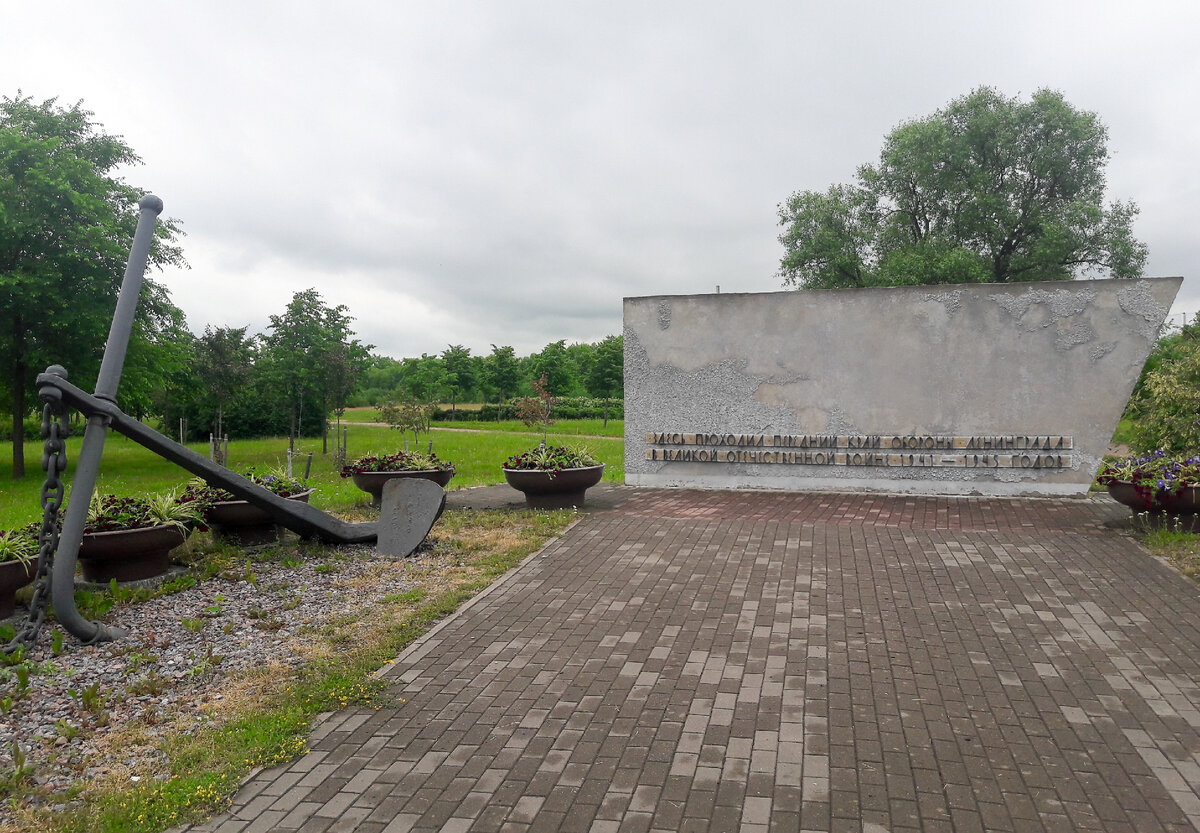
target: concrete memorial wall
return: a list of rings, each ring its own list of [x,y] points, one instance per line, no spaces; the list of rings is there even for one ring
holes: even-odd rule
[[[627,298],[624,302],[626,483],[645,486],[901,492],[919,494],[1084,495],[1091,483],[1141,369],[1183,279],[1155,279],[937,286]]]

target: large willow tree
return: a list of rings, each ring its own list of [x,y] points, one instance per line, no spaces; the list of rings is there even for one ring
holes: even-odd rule
[[[784,252],[779,273],[786,285],[820,288],[948,283],[1068,280],[1086,274],[1127,278],[1141,275],[1147,248],[1132,236],[1131,224],[1138,211],[1133,202],[1104,203],[1108,154],[1106,129],[1095,113],[1077,110],[1055,91],[1039,90],[1027,103],[983,86],[928,117],[899,125],[885,139],[878,163],[860,166],[855,183],[834,186],[825,192],[799,191],[778,207]]]

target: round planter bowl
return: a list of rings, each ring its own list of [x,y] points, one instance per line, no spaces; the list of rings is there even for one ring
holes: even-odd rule
[[[165,574],[169,566],[169,551],[185,542],[189,530],[175,526],[162,525],[143,529],[121,530],[84,534],[78,554],[84,580],[100,584],[112,581],[124,582],[147,579]]]
[[[240,544],[262,544],[279,540],[279,533],[274,521],[266,511],[244,500],[216,502],[205,513],[205,522],[212,529],[214,537]],[[308,503],[313,490],[292,496],[288,499]]]
[[[1200,486],[1188,486],[1178,493],[1160,492],[1157,496],[1157,502],[1164,512],[1175,515],[1192,515],[1200,513]]]
[[[1118,502],[1129,507],[1136,512],[1146,511],[1152,508],[1152,502],[1143,497],[1132,483],[1127,481],[1116,481],[1106,485],[1106,489],[1111,497]]]
[[[37,567],[37,561],[35,557],[27,564],[15,560],[11,561],[0,562],[0,619],[11,617],[15,610],[15,591],[31,582]]]
[[[1118,481],[1105,486],[1111,497],[1124,505],[1128,506],[1135,512],[1159,512],[1171,515],[1194,515],[1200,512],[1200,486],[1188,486],[1178,493],[1156,491],[1151,497],[1149,501],[1139,493],[1131,482]]]
[[[381,497],[384,486],[389,480],[406,478],[429,480],[445,488],[456,473],[456,469],[452,468],[444,470],[438,469],[402,471],[368,472],[353,473],[351,477],[356,487],[370,494],[372,507],[379,508],[381,504]]]
[[[503,469],[506,480],[510,486],[524,493],[527,507],[553,509],[577,507],[584,504],[586,490],[600,482],[603,476],[604,464],[594,466],[561,470],[553,472],[536,470]]]

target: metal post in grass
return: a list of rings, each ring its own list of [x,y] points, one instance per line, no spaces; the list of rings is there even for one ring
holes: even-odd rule
[[[78,555],[103,452],[110,415],[94,413],[88,418],[73,478],[71,495],[67,504],[52,576],[51,595],[55,617],[64,628],[86,644],[124,638],[128,634],[121,629],[85,619],[76,607],[74,595],[74,579]],[[116,408],[116,397],[157,218],[163,208],[163,201],[154,195],[146,195],[139,202],[140,214],[95,389],[95,397]]]

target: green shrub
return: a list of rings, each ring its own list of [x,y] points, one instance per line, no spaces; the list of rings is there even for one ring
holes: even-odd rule
[[[552,416],[554,420],[589,419],[603,419],[605,414],[605,404],[603,399],[588,397],[559,397],[553,407]],[[476,419],[483,421],[519,420],[517,405],[515,399],[501,405],[485,404],[479,410],[468,415],[460,412],[459,419]],[[624,418],[624,399],[610,399],[608,403],[607,418],[620,420]],[[449,410],[439,410],[434,413],[434,420],[450,420]]]
[[[38,415],[27,417],[23,420],[24,430],[26,440],[38,439],[40,437],[41,425],[41,415],[39,411]],[[7,442],[11,442],[13,437],[12,422],[11,414],[5,414],[4,419],[0,421],[0,441]]]
[[[1184,338],[1173,346],[1172,354],[1146,373],[1140,385],[1138,399],[1130,406],[1134,419],[1132,443],[1135,450],[1146,452],[1160,448],[1170,455],[1187,455],[1200,450],[1200,338]]]

